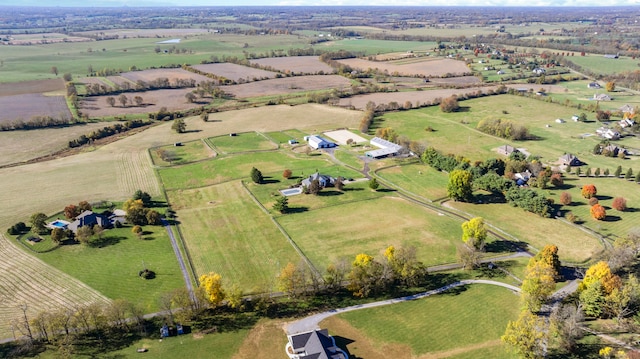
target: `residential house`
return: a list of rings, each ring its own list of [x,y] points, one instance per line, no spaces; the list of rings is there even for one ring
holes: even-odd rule
[[[316,135],[312,135],[307,137],[308,145],[315,149],[326,148],[331,148],[336,147],[336,144],[328,140]]]
[[[512,153],[514,152],[518,152],[518,149],[515,148],[509,145],[505,145],[507,144],[504,145],[499,147],[497,150],[498,153],[503,155],[508,156]]]
[[[623,153],[627,156],[627,150],[625,149],[612,144],[608,144],[602,148],[602,154],[607,156],[616,157],[621,153]]]
[[[620,121],[619,122],[620,127],[623,128],[630,127],[634,125],[635,123],[635,121],[631,119],[627,118],[624,119]]]
[[[498,70],[497,73],[497,75],[504,75],[505,73],[505,71],[503,70]]]
[[[288,342],[285,348],[287,354],[290,359],[348,359],[347,355],[343,350],[336,346],[335,339],[329,335],[327,329],[317,330],[290,335],[288,335]]]
[[[546,73],[546,70],[542,68],[541,68],[537,67],[539,68],[535,68],[531,71],[535,74],[538,75],[542,75]]]
[[[517,185],[520,186],[526,186],[529,180],[532,176],[531,172],[527,169],[526,171],[520,173],[516,173],[514,176]]]
[[[568,165],[573,167],[582,165],[582,162],[575,156],[571,154],[565,154],[559,157],[559,161],[561,165]]]
[[[600,89],[601,87],[601,85],[597,82],[591,82],[587,84],[587,87],[590,89]]]
[[[606,127],[600,127],[600,128],[596,130],[596,134],[603,138],[611,140],[616,140],[620,139],[620,133],[610,128]]]
[[[72,232],[77,233],[77,230],[82,227],[87,226],[94,227],[92,226],[98,225],[104,228],[111,228],[112,224],[108,217],[100,214],[95,213],[89,210],[86,210],[76,217],[75,221],[68,224],[67,229],[71,230]]]
[[[364,154],[368,157],[377,159],[391,156],[395,156],[402,148],[402,146],[378,137],[375,137],[370,140],[371,145],[379,148],[378,150],[374,150],[368,151]]]
[[[628,104],[625,104],[625,105],[619,108],[620,112],[625,113],[631,113],[631,114],[635,113],[635,107]]]
[[[612,99],[609,95],[605,94],[594,94],[593,99],[593,100],[598,101],[611,101]]]
[[[305,179],[301,181],[301,185],[308,188],[311,184],[313,181],[318,180],[319,183],[322,188],[334,186],[335,182],[335,178],[332,177],[327,175],[323,175],[316,172]]]

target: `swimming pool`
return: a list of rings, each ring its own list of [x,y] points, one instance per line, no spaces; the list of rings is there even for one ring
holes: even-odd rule
[[[59,228],[65,228],[68,226],[69,222],[64,221],[60,220],[55,220],[49,224],[49,226]]]
[[[284,195],[287,196],[297,195],[302,193],[302,189],[300,188],[291,188],[289,189],[285,189],[279,191]]]

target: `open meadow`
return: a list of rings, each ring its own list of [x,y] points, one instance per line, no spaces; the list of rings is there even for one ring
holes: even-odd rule
[[[518,295],[504,288],[475,284],[419,300],[340,314],[323,321],[320,327],[329,329],[329,333],[341,338],[351,356],[371,359],[400,358],[405,359],[416,358],[421,359],[458,357],[465,358],[513,358],[513,354],[509,353],[500,340],[508,321],[516,319],[519,308]]]

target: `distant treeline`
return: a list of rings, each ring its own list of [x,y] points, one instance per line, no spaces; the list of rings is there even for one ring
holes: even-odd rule
[[[64,115],[59,116],[61,117],[43,116],[33,116],[30,120],[26,121],[22,120],[18,120],[10,122],[6,122],[0,123],[0,131],[29,130],[45,128],[50,127],[62,127],[71,125],[75,123],[74,119]]]

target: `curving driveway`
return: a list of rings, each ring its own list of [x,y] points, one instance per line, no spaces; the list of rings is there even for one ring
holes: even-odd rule
[[[287,325],[286,329],[287,335],[311,331],[319,328],[319,323],[323,320],[331,316],[342,313],[357,310],[377,307],[404,302],[424,298],[433,295],[438,294],[453,288],[470,284],[484,284],[500,286],[516,292],[520,292],[520,288],[515,286],[500,282],[488,280],[463,280],[442,287],[434,290],[413,295],[381,301],[363,304],[342,308],[330,310],[307,317]]]

